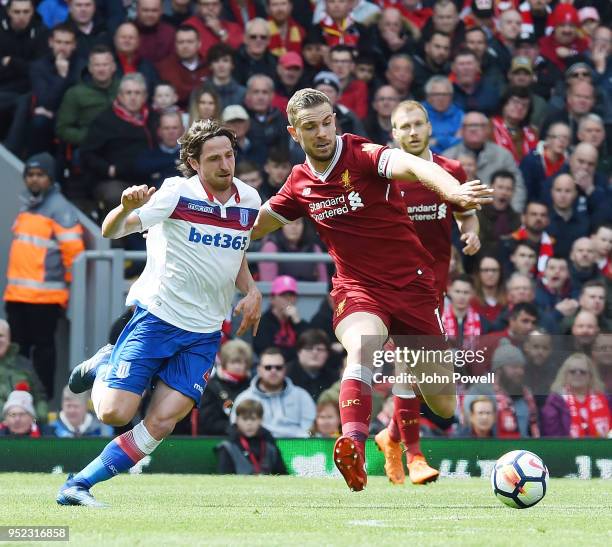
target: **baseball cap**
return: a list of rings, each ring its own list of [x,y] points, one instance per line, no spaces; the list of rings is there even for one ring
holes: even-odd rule
[[[222,112],[222,121],[227,122],[235,120],[249,120],[249,116],[243,106],[235,104],[237,105],[230,105],[224,108]]]
[[[24,176],[28,171],[30,169],[40,169],[53,181],[55,178],[55,160],[47,151],[42,153],[36,154],[27,159],[24,168]]]
[[[513,73],[523,70],[533,75],[533,69],[532,64],[529,58],[520,56],[513,58],[511,64],[510,72]]]
[[[570,24],[578,26],[580,22],[578,12],[574,6],[570,4],[558,4],[555,8],[551,15],[551,22],[552,26],[559,26],[565,24]]]
[[[488,18],[492,17],[494,13],[494,9],[493,0],[473,0],[471,6],[472,11],[475,16],[482,18]]]
[[[318,85],[323,84],[331,86],[335,88],[338,93],[340,90],[340,81],[338,77],[333,72],[329,71],[323,71],[318,73],[315,77],[313,81],[313,87],[317,87]]]
[[[19,391],[15,390],[10,393],[3,407],[3,413],[5,416],[12,407],[20,407],[34,418],[36,418],[36,413],[34,409],[32,395],[26,391]]]
[[[298,53],[291,51],[284,53],[279,59],[278,62],[282,67],[287,68],[291,68],[296,67],[303,68],[304,64],[302,58]]]
[[[600,21],[600,17],[598,12],[596,8],[591,6],[587,6],[582,8],[578,11],[578,14],[580,22],[583,22],[587,20],[591,20]]]
[[[271,290],[271,295],[273,296],[278,295],[289,292],[296,294],[298,293],[297,288],[297,283],[296,279],[290,276],[286,275],[282,275],[275,278],[272,283]]]

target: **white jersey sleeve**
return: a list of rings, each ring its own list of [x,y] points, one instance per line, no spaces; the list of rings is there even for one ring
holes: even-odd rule
[[[174,210],[180,198],[180,194],[177,190],[182,179],[178,177],[174,177],[165,180],[160,189],[155,192],[148,203],[134,212],[140,217],[142,227],[141,231],[144,231],[168,218]]]

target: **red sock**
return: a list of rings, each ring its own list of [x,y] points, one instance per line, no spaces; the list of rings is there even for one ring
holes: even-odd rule
[[[401,435],[399,427],[396,418],[394,409],[394,415],[392,416],[387,428],[388,433],[391,440],[397,443],[401,442]]]
[[[407,453],[407,460],[409,464],[413,456],[418,455],[422,455],[420,448],[420,431],[419,427],[420,409],[420,403],[419,399],[415,397],[409,398],[401,398],[394,395],[394,420],[397,424],[401,438]]]
[[[372,405],[372,387],[365,383],[355,379],[346,379],[341,382],[339,400],[339,405],[342,428],[342,433],[357,442],[359,447],[363,450],[365,441],[369,434],[369,428]]]

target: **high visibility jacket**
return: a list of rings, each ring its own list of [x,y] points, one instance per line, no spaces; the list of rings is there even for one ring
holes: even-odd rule
[[[54,185],[44,195],[34,196],[29,193],[24,194],[25,205],[19,213],[12,227],[13,237],[9,256],[7,276],[7,285],[4,295],[4,301],[36,304],[58,304],[66,308],[69,296],[68,284],[71,280],[71,269],[74,259],[84,250],[83,231],[77,219],[76,209],[61,193],[58,185]]]

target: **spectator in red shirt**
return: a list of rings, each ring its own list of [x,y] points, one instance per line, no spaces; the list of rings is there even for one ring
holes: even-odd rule
[[[159,80],[158,74],[152,63],[141,56],[139,52],[140,42],[140,34],[137,26],[132,22],[128,21],[120,25],[115,32],[113,41],[114,43],[115,57],[117,68],[117,76],[121,77],[126,74],[137,72],[141,73],[145,78],[149,95],[152,95],[155,86]]]
[[[469,390],[468,395],[494,395],[497,409],[497,417],[496,429],[498,438],[540,437],[536,402],[529,388],[524,383],[526,360],[521,350],[503,338],[493,355],[492,368],[495,376],[493,385],[476,384]]]
[[[222,5],[221,0],[198,0],[197,5],[196,14],[186,20],[183,24],[192,26],[197,29],[201,39],[200,53],[203,58],[207,58],[207,53],[211,46],[220,43],[224,43],[236,50],[242,43],[244,34],[241,25],[226,20],[221,18]]]
[[[558,3],[550,17],[551,24],[554,28],[553,34],[540,38],[541,55],[553,63],[559,70],[564,71],[571,63],[573,58],[584,52],[588,49],[588,41],[578,35],[578,28],[580,24],[578,12],[573,5],[565,3]]]
[[[137,13],[135,21],[140,33],[140,39],[139,52],[140,56],[154,63],[158,62],[172,52],[174,45],[175,28],[161,20],[162,14],[162,4],[161,0],[138,0],[137,5]]]
[[[361,80],[356,79],[352,73],[355,67],[354,56],[355,52],[354,48],[343,45],[339,45],[333,47],[330,51],[330,67],[332,71],[338,78],[340,82],[341,92],[338,102],[353,111],[362,120],[367,116],[368,110],[368,93],[367,84]]]
[[[203,58],[199,54],[201,43],[197,30],[189,26],[181,26],[176,30],[174,46],[175,51],[157,63],[156,67],[162,80],[169,82],[173,85],[178,95],[178,106],[184,110],[187,106],[191,92],[205,80],[208,71]]]
[[[472,305],[478,313],[491,323],[495,321],[506,303],[506,299],[500,263],[494,256],[484,256],[480,259],[475,284],[475,295],[472,301]]]
[[[354,3],[352,0],[325,0],[325,15],[319,24],[326,42],[331,47],[342,44],[353,47],[357,47],[364,31],[364,27],[355,22],[350,14]]]
[[[267,0],[268,19],[270,32],[270,40],[269,49],[272,54],[279,57],[290,51],[300,54],[302,51],[302,42],[306,34],[304,30],[291,16],[293,8],[293,4],[291,0]]]
[[[542,410],[542,430],[544,436],[559,436],[576,438],[589,437],[607,437],[611,428],[612,418],[606,397],[603,391],[605,387],[592,360],[584,354],[574,353],[563,363],[551,388],[551,392]]]
[[[518,165],[523,157],[536,147],[538,140],[537,130],[529,125],[530,114],[532,109],[531,95],[526,88],[517,88],[511,87],[505,92],[500,101],[499,108],[500,113],[492,118],[493,138],[494,142],[511,152]]]

